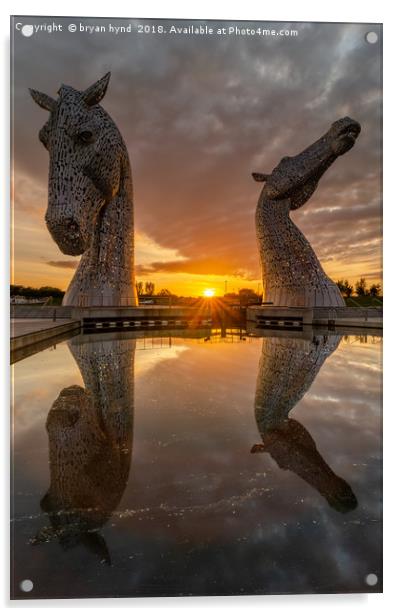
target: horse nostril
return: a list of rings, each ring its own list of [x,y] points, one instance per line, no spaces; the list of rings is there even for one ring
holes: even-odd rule
[[[70,220],[66,221],[66,226],[69,230],[73,232],[77,232],[78,230],[78,225],[76,221],[72,219],[73,220]]]
[[[67,218],[46,214],[45,219],[46,223],[48,227],[52,232],[57,233],[62,232],[62,236],[63,235],[75,238],[80,235],[80,228],[78,222],[73,218]]]

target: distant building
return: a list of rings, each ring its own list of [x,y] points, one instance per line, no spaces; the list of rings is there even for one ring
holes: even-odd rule
[[[24,296],[18,295],[14,295],[16,296],[11,296],[10,301],[11,304],[46,304],[50,298],[49,297],[41,298],[28,298]]]

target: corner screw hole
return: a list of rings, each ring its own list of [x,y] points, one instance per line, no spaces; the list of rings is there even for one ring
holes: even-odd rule
[[[378,35],[376,32],[370,31],[365,36],[366,41],[370,44],[375,44],[378,40]]]
[[[33,582],[29,579],[25,579],[20,583],[20,587],[23,592],[30,592],[33,588]]]
[[[378,580],[378,579],[377,575],[373,573],[369,573],[366,577],[365,580],[367,585],[371,586],[375,586],[377,584]]]

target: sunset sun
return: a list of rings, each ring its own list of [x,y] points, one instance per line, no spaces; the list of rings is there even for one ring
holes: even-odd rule
[[[215,294],[215,290],[211,288],[208,288],[204,290],[203,295],[206,297],[213,297]]]

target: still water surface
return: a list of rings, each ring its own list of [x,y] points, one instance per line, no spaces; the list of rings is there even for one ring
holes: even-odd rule
[[[14,365],[12,573],[13,597],[34,598],[293,593],[373,592],[382,590],[381,497],[381,337],[326,335],[315,330],[305,333],[265,332],[264,337],[238,336],[238,332],[205,334],[197,331],[139,338],[136,334],[83,334],[21,361]],[[32,580],[33,588],[28,594],[19,587],[23,580]],[[379,579],[372,587],[365,580],[372,573]]]

